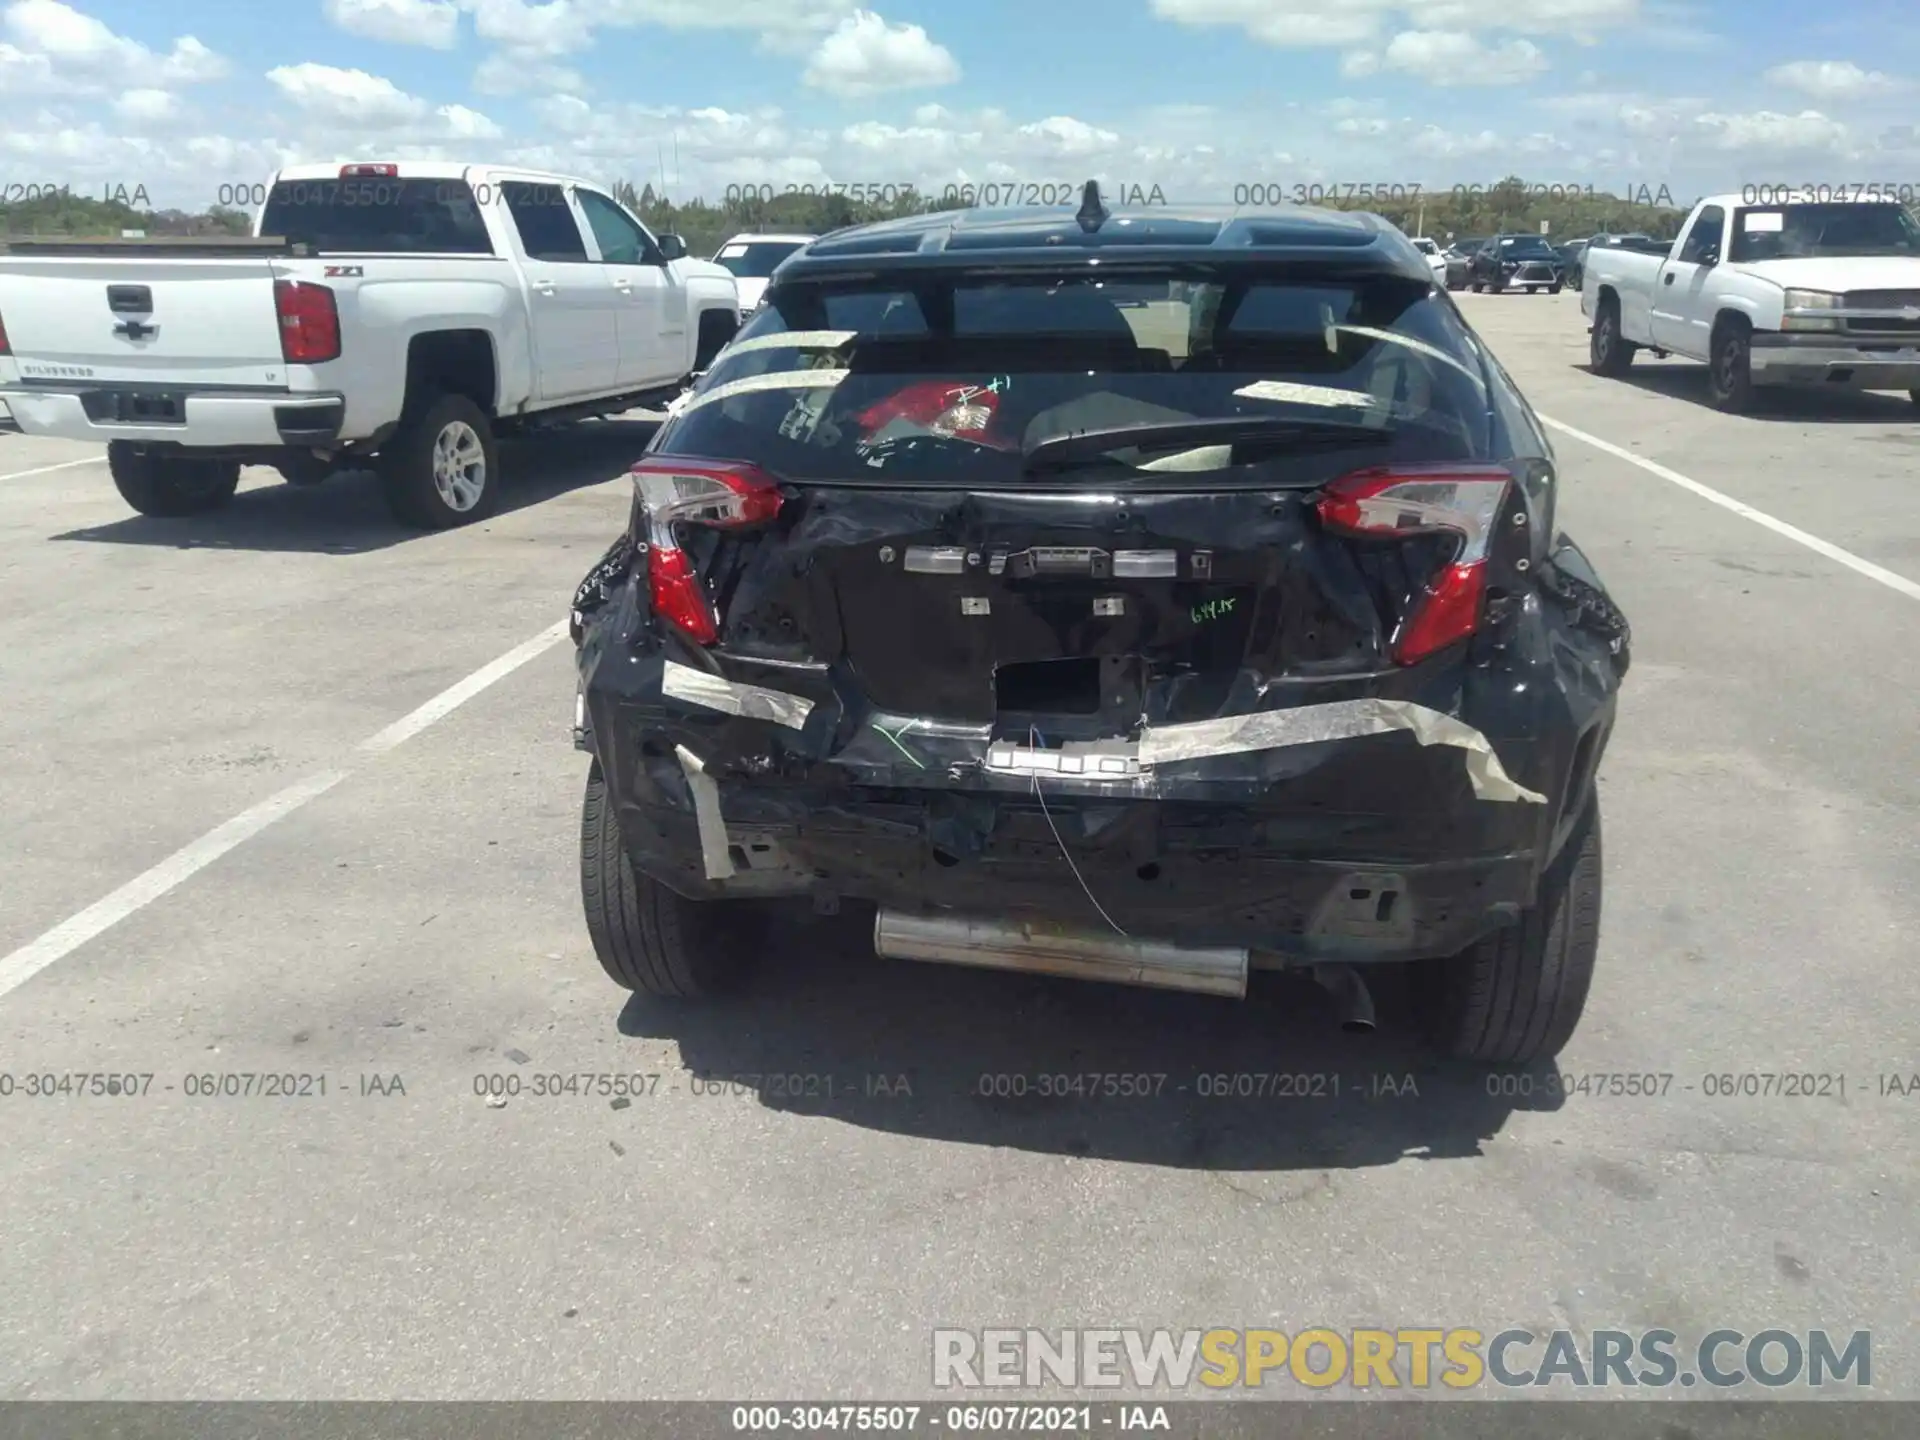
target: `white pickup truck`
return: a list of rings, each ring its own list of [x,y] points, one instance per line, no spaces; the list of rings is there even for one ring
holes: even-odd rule
[[[1623,375],[1638,349],[1707,362],[1710,393],[1716,406],[1733,412],[1751,408],[1755,387],[1787,385],[1875,390],[1904,390],[1920,405],[1920,224],[1893,198],[1826,199],[1766,193],[1764,204],[1733,194],[1702,199],[1665,256],[1625,248],[1591,247],[1585,257],[1581,312],[1590,318],[1591,366],[1597,374]]]
[[[137,512],[169,516],[206,512],[233,497],[242,464],[273,465],[291,483],[308,484],[371,459],[397,518],[428,529],[464,524],[491,512],[500,499],[495,434],[666,403],[725,346],[741,322],[736,282],[724,267],[688,257],[678,236],[656,236],[600,187],[569,177],[487,165],[409,162],[306,165],[274,175],[251,238],[0,242],[0,399],[22,433],[106,443],[114,484]]]

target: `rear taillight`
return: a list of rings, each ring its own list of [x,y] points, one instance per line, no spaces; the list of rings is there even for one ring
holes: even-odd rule
[[[276,308],[279,320],[283,359],[289,364],[318,364],[338,358],[341,352],[340,329],[334,292],[328,287],[293,280],[276,280],[274,289]]]
[[[738,462],[691,460],[662,456],[644,459],[632,467],[636,494],[647,520],[649,593],[653,611],[703,646],[717,642],[719,618],[689,553],[679,544],[679,526],[724,530],[744,530],[768,523],[778,515],[783,501],[774,478],[752,465]]]
[[[1376,539],[1405,539],[1446,534],[1458,537],[1458,549],[1425,584],[1397,626],[1391,642],[1395,663],[1410,665],[1470,636],[1478,628],[1485,598],[1487,559],[1491,538],[1512,480],[1507,470],[1494,466],[1432,465],[1372,469],[1351,473],[1326,486],[1315,506],[1327,528],[1346,535]]]

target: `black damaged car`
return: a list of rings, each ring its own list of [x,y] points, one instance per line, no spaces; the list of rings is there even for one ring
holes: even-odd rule
[[[1509,289],[1525,289],[1530,295],[1543,289],[1555,294],[1560,293],[1565,282],[1566,261],[1562,255],[1538,235],[1521,234],[1492,237],[1476,252],[1469,263],[1467,277],[1469,289],[1476,293],[1485,292],[1501,293]]]
[[[1403,236],[1377,216],[1307,210],[1235,216],[1107,209],[1091,185],[1081,211],[946,212],[851,229],[817,241],[781,266],[762,309],[675,409],[635,469],[631,523],[575,597],[579,685],[575,743],[591,753],[580,845],[585,916],[601,964],[619,985],[662,996],[707,996],[775,960],[783,906],[871,906],[879,954],[1243,996],[1254,969],[1310,968],[1361,1029],[1371,1023],[1365,967],[1407,962],[1438,1044],[1458,1056],[1517,1063],[1557,1052],[1577,1025],[1595,960],[1601,901],[1601,828],[1596,782],[1628,660],[1628,627],[1581,552],[1555,528],[1555,457],[1526,403]]]

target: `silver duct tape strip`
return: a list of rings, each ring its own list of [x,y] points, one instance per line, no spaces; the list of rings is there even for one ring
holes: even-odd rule
[[[797,730],[803,728],[815,703],[804,697],[773,689],[729,680],[670,660],[665,662],[662,691],[666,697],[744,718],[771,722]]]
[[[1410,702],[1368,698],[1144,729],[1139,744],[1139,760],[1143,767],[1215,756],[1342,740],[1401,731],[1411,732],[1422,745],[1446,745],[1464,750],[1467,775],[1477,797],[1483,800],[1545,804],[1547,797],[1518,785],[1507,775],[1487,738],[1480,731],[1448,715]]]
[[[706,875],[710,879],[727,879],[736,874],[729,851],[727,833],[721,813],[717,785],[705,771],[703,762],[682,745],[674,747],[691,793]]]
[[[724,352],[729,359],[742,354],[771,349],[836,349],[858,338],[858,331],[820,331],[777,332],[732,342]]]
[[[688,392],[679,399],[685,402],[671,412],[677,415],[685,414],[719,401],[739,395],[774,390],[831,390],[844,382],[852,372],[844,368],[822,368],[776,372],[752,376],[719,385],[710,390],[699,392]]]

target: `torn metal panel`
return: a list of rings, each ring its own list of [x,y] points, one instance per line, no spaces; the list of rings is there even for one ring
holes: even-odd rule
[[[1217,756],[1357,738],[1403,730],[1413,734],[1421,745],[1449,745],[1465,751],[1467,775],[1477,797],[1484,800],[1546,804],[1546,796],[1518,785],[1507,775],[1487,738],[1480,731],[1450,716],[1412,702],[1373,697],[1144,729],[1139,746],[1140,764],[1145,767]]]
[[[706,772],[702,761],[684,746],[675,746],[675,752],[684,773],[693,803],[702,857],[707,877],[714,880],[729,879],[736,873],[729,853],[727,832],[721,812],[717,785]]]
[[[796,730],[803,728],[813,708],[813,701],[787,692],[731,680],[667,660],[663,669],[662,693],[668,697],[743,718],[767,721]]]

